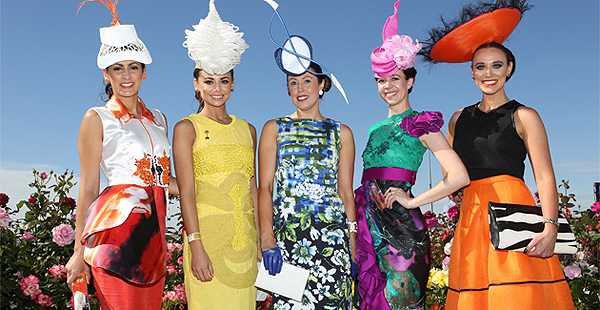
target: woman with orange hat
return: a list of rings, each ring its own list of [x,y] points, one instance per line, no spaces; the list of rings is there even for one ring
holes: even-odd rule
[[[525,1],[499,1],[465,8],[467,19],[456,22],[453,30],[445,35],[439,30],[424,53],[434,61],[457,63],[471,61],[470,69],[473,80],[482,93],[482,98],[479,102],[458,111],[451,118],[448,128],[448,140],[461,158],[469,173],[471,183],[464,191],[460,218],[456,228],[451,254],[449,273],[449,287],[446,309],[574,309],[569,287],[557,257],[554,253],[558,224],[558,208],[557,191],[546,132],[540,116],[535,110],[510,99],[505,92],[505,84],[515,73],[516,61],[512,52],[501,44],[517,25],[523,12],[530,8]],[[544,224],[543,232],[535,236],[522,252],[496,250],[492,247],[488,219],[488,202],[535,205],[533,197],[523,181],[526,155],[530,158],[540,198]]]
[[[90,271],[102,309],[161,309],[166,269],[166,214],[168,193],[177,194],[176,184],[171,182],[170,165],[170,144],[168,140],[166,117],[158,110],[148,108],[137,94],[146,75],[146,65],[152,62],[148,49],[138,37],[133,25],[121,25],[116,16],[116,4],[109,1],[97,1],[108,7],[114,16],[112,26],[100,29],[102,45],[97,60],[98,67],[103,70],[108,98],[105,106],[92,108],[84,115],[79,134],[79,150],[81,165],[81,179],[76,221],[76,239],[74,253],[67,265],[67,281],[70,285],[79,274],[84,273],[89,281]],[[107,178],[108,187],[99,195],[100,177],[100,168]]]

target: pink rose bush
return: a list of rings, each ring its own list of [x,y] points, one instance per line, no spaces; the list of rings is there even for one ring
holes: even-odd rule
[[[60,225],[53,228],[52,230],[52,234],[53,236],[52,241],[61,246],[65,246],[70,244],[74,241],[75,237],[75,232],[72,227],[71,225],[65,224],[60,224]]]

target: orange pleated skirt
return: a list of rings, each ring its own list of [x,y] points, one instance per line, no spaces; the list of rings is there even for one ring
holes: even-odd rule
[[[536,204],[528,188],[522,180],[508,175],[501,175],[474,181],[465,189],[458,222],[452,246],[449,271],[449,288],[447,297],[446,310],[463,309],[498,309],[507,310],[514,309],[541,310],[556,309],[565,310],[574,309],[569,287],[557,255],[545,259],[530,257],[521,252],[493,250],[490,239],[488,213],[488,201],[521,204]]]

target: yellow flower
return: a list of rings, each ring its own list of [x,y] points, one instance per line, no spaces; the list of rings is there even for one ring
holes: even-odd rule
[[[440,270],[436,270],[435,274],[431,277],[430,277],[432,285],[432,286],[435,285],[441,288],[447,287],[448,285],[448,271]]]
[[[437,285],[434,283],[433,282],[433,278],[438,271],[440,271],[439,269],[435,268],[431,268],[430,271],[427,286],[427,288],[433,288]]]

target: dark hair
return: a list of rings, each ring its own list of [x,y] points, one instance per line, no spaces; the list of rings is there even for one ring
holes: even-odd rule
[[[331,79],[325,74],[320,74],[323,72],[321,67],[317,64],[313,62],[311,62],[308,68],[311,71],[315,73],[320,73],[316,75],[319,85],[324,79],[325,81],[323,90],[323,94],[327,92],[331,89],[332,83]],[[290,95],[289,86],[286,82],[287,87],[288,95]],[[319,95],[319,99],[323,99],[323,95]],[[287,75],[286,78],[287,81],[287,78],[292,75]]]
[[[408,89],[408,93],[409,95],[412,91],[414,85],[414,81],[417,73],[417,70],[413,67],[412,67],[402,70],[402,71],[406,77],[406,80],[413,78],[413,85]]]
[[[417,71],[414,67],[410,67],[412,68],[402,69],[401,70],[404,74],[407,80],[411,78],[413,78],[413,85],[408,89],[408,93],[409,95],[412,91],[414,85],[414,81],[416,78]],[[379,78],[375,78],[376,82],[378,79]]]
[[[105,94],[109,97],[105,99],[107,100],[101,99],[105,102],[107,102],[113,95],[114,94],[111,83],[109,82],[104,82],[106,83],[104,89],[105,87]],[[146,66],[144,63],[140,63],[143,71],[146,67]],[[109,65],[108,67],[103,70],[106,70],[111,67]]]
[[[200,113],[202,110],[204,106],[204,101],[199,91],[197,89],[195,92],[195,97],[198,101],[199,103],[199,107],[197,113]],[[195,68],[193,72],[194,79],[198,80],[200,73],[203,70],[199,68]],[[229,73],[230,71],[231,75],[232,80],[234,75],[233,67],[228,73]]]
[[[515,71],[516,67],[516,60],[514,54],[507,48],[501,44],[496,42],[489,42],[491,43],[486,43],[478,47],[473,54],[471,61],[472,61],[475,54],[475,53],[481,49],[490,48],[496,48],[502,51],[505,55],[507,59],[507,66],[511,61],[513,64],[512,71],[507,75],[506,80],[507,81],[512,77]]]

